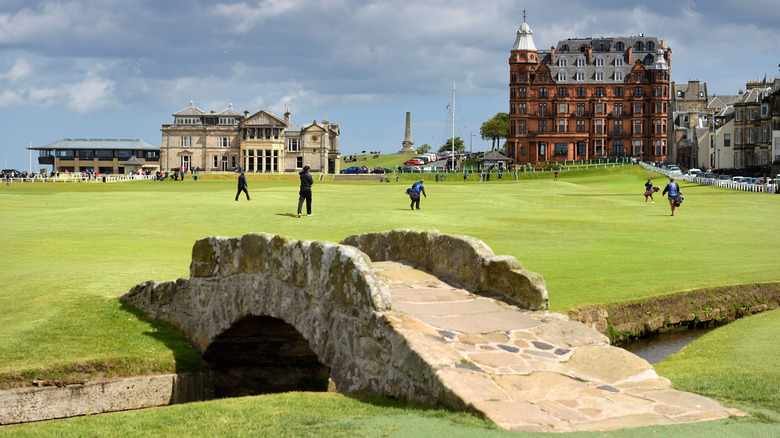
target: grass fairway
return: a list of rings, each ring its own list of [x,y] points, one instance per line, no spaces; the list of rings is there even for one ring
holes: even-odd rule
[[[0,187],[0,243],[4,253],[0,271],[0,385],[15,386],[33,379],[78,373],[110,376],[192,369],[199,360],[181,336],[164,324],[148,322],[118,305],[117,297],[139,282],[187,276],[192,245],[196,239],[210,235],[239,236],[249,232],[279,233],[299,239],[339,240],[351,234],[397,228],[435,229],[482,238],[497,254],[511,254],[547,280],[552,311],[583,304],[618,302],[707,286],[780,281],[780,236],[772,219],[780,216],[780,197],[681,183],[686,200],[675,217],[670,217],[667,200],[657,195],[655,204],[645,203],[641,193],[648,174],[638,167],[583,172],[564,172],[556,183],[550,175],[524,175],[520,181],[463,182],[454,177],[438,184],[428,180],[421,211],[409,211],[409,198],[403,193],[411,179],[388,183],[315,181],[313,189],[315,217],[293,218],[297,204],[297,177],[271,177],[261,181],[248,178],[252,201],[234,201],[236,181],[203,177],[200,181],[168,182],[143,181],[108,184],[16,184]],[[663,187],[665,179],[653,174],[653,182]]]

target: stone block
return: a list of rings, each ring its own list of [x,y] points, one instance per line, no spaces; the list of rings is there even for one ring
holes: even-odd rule
[[[197,240],[193,246],[192,253],[192,261],[190,267],[190,277],[209,277],[217,275],[219,271],[219,256],[218,237],[208,237],[206,238]]]

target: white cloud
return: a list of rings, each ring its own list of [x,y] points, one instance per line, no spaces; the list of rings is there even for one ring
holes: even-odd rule
[[[0,73],[0,81],[4,80],[8,80],[9,82],[14,83],[29,77],[33,74],[33,67],[26,59],[22,58],[18,58],[14,63],[14,64],[7,73]]]
[[[259,0],[255,6],[244,2],[233,4],[227,4],[219,3],[214,6],[214,13],[227,19],[230,23],[227,29],[230,33],[244,34],[267,22],[285,14],[299,9],[307,2],[295,0]]]
[[[66,107],[69,110],[81,115],[106,109],[111,107],[118,106],[113,97],[114,81],[100,78],[89,78],[82,82],[65,86],[63,96],[67,98]]]

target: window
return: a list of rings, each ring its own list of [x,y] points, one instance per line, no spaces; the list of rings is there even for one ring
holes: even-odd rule
[[[527,81],[527,74],[525,73],[519,73],[518,75],[518,79],[520,82],[524,82]]]
[[[653,142],[655,153],[655,155],[663,155],[663,149],[662,151],[661,141],[657,140],[654,140]]]
[[[764,117],[768,115],[769,110],[769,106],[766,104],[765,104],[761,106],[761,116]]]
[[[615,58],[614,62],[614,66],[619,67],[623,66],[623,59],[621,58]],[[622,70],[621,72],[620,71],[622,77]]]
[[[560,103],[556,106],[558,107],[557,112],[559,114],[567,114],[567,104],[565,103]]]
[[[755,142],[755,128],[751,127],[749,128],[748,129],[748,139],[747,143],[750,144],[754,144]]]
[[[615,97],[622,97],[623,95],[623,88],[621,87],[617,87],[614,89],[614,93]]]
[[[288,141],[288,151],[293,152],[299,152],[300,150],[300,139],[296,138],[289,138]]]
[[[540,120],[538,125],[539,131],[540,133],[544,133],[547,132],[547,121],[545,120]]]
[[[220,147],[230,147],[230,137],[220,137]]]
[[[602,97],[605,96],[604,87],[596,87],[596,91],[595,95],[598,97]]]
[[[217,168],[219,164],[219,157],[217,156],[213,156],[213,163],[212,167],[215,168]]]
[[[562,45],[560,50],[563,52],[569,52],[569,50],[570,50],[568,45],[564,44],[565,45]]]
[[[539,142],[538,147],[538,155],[540,156],[544,156],[546,151],[546,146],[545,142]]]
[[[597,52],[603,52],[607,51],[607,48],[605,44],[604,43],[600,43],[597,47]]]
[[[221,125],[232,125],[236,124],[236,119],[231,117],[229,118],[224,117],[220,117],[218,123]]]
[[[623,73],[622,71],[618,70],[617,69],[614,73],[614,80],[617,81],[623,81],[624,78]]]
[[[723,141],[724,147],[730,147],[731,145],[731,134],[727,134],[724,134]]]
[[[617,140],[613,143],[612,150],[612,155],[615,156],[624,156],[624,149],[622,141],[618,140]]]
[[[298,156],[297,158],[296,156],[296,169],[304,167],[303,166],[303,158],[302,156]]]
[[[637,134],[641,134],[642,132],[642,120],[637,120],[634,120],[634,133]]]
[[[540,83],[544,83],[548,82],[547,75],[548,74],[541,73],[543,74],[539,74],[539,81]]]
[[[200,124],[200,119],[198,118],[176,118],[175,123],[176,124],[180,124],[193,125]]]
[[[623,114],[623,104],[621,103],[616,103],[614,106],[614,114],[617,116],[622,116]]]
[[[521,104],[517,104],[517,109],[519,114],[526,114],[527,112],[527,104],[525,103],[519,103]]]
[[[625,46],[623,42],[617,42],[615,45],[615,51],[623,51],[625,50]]]
[[[526,87],[519,87],[518,90],[518,97],[526,97],[527,93],[527,91]]]
[[[594,123],[594,132],[597,134],[602,134],[603,132],[603,121],[601,120],[595,120]]]
[[[604,58],[600,57],[596,59],[595,62],[596,67],[604,67]]]
[[[603,114],[604,112],[604,106],[606,105],[601,102],[597,102],[596,104],[595,102],[595,113],[598,114]]]
[[[644,45],[641,41],[637,41],[635,45],[635,51],[644,51]]]
[[[539,104],[538,105],[538,115],[543,116],[547,115],[547,104],[545,103],[541,103]]]
[[[583,87],[578,87],[577,90],[577,97],[585,97],[585,88]]]
[[[581,67],[585,66],[585,58],[581,56],[576,61],[576,65],[577,67]]]
[[[635,140],[631,143],[633,143],[633,155],[638,156],[642,155],[642,140]]]
[[[643,74],[641,73],[634,73],[634,82],[642,82],[643,80]]]
[[[567,124],[565,119],[560,119],[562,120],[558,120],[557,128],[557,132],[560,133],[566,133],[567,131]]]
[[[633,106],[634,107],[633,110],[634,114],[642,114],[643,112],[643,104],[640,102],[635,102]]]
[[[555,143],[554,146],[554,154],[557,155],[567,155],[568,152],[567,143]]]
[[[742,121],[743,110],[741,109],[737,109],[735,113],[735,121]]]
[[[642,97],[642,88],[640,87],[635,87],[634,90],[634,97]]]
[[[567,65],[567,59],[562,57],[562,58],[559,59],[558,64],[559,67],[566,67]]]
[[[567,79],[567,75],[566,71],[562,70],[558,72],[558,81],[566,81]]]
[[[525,146],[521,146],[520,151],[522,156],[525,156],[526,154],[525,150]]]
[[[598,81],[603,81],[604,79],[604,73],[601,71],[595,73],[595,80]]]
[[[191,145],[191,137],[180,137],[180,147],[190,147]]]
[[[578,141],[577,144],[577,155],[585,155],[586,153],[586,142],[582,141]]]
[[[646,50],[651,52],[654,51],[654,43],[652,42],[648,42],[646,45]]]
[[[615,120],[614,123],[614,134],[620,136],[618,135],[622,135],[623,131],[623,121],[621,120]]]
[[[576,115],[579,116],[584,116],[585,114],[585,103],[577,103]]]
[[[596,140],[595,139],[594,144],[595,155],[603,155],[603,140]]]
[[[581,133],[582,133],[586,132],[585,123],[585,121],[583,120],[577,120],[576,123],[576,132]]]
[[[748,111],[749,117],[749,121],[753,121],[755,118],[755,110],[754,108],[750,108]]]
[[[526,134],[526,121],[524,120],[518,120],[517,123],[517,134]]]
[[[540,87],[539,90],[539,97],[547,97],[547,91],[546,87]]]
[[[567,89],[564,87],[559,87],[558,90],[558,96],[561,97],[567,97]]]
[[[585,79],[585,73],[582,71],[578,71],[576,74],[575,80],[578,81],[584,81]]]

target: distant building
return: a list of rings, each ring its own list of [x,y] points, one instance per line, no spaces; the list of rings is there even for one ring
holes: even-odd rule
[[[537,50],[528,24],[523,22],[510,53],[510,134],[507,140],[506,154],[518,164],[583,159],[618,157],[633,157],[647,161],[665,161],[667,156],[667,134],[671,50],[655,37],[638,36],[626,37],[572,38],[560,41],[548,51]]]
[[[262,110],[250,116],[248,110],[241,114],[233,110],[232,104],[225,110],[218,113],[213,109],[208,114],[190,103],[186,108],[173,114],[174,123],[162,125],[161,165],[163,169],[182,168],[210,171],[225,171],[242,170],[248,172],[279,173],[300,171],[304,165],[309,165],[312,172],[339,173],[339,126],[326,120],[303,125],[290,124],[290,111],[281,118],[267,111]]]
[[[734,104],[735,114],[735,159],[738,169],[754,169],[769,166],[780,159],[780,78],[776,78],[773,82],[759,81],[748,82],[744,93],[740,89],[740,99]]]
[[[38,163],[42,165],[51,165],[53,171],[68,172],[96,171],[102,174],[123,174],[129,171],[123,164],[134,156],[143,170],[159,170],[160,148],[143,140],[133,139],[63,139],[41,147],[31,147],[27,149],[39,151]],[[134,168],[139,169],[138,164]]]

